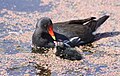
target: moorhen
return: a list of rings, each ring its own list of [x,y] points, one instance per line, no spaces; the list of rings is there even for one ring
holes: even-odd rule
[[[106,21],[109,17],[110,16],[106,15],[96,20],[96,18],[95,17],[91,17],[86,19],[76,20],[72,20],[64,22],[52,23],[51,19],[47,17],[43,17],[39,19],[36,25],[36,28],[32,37],[32,44],[35,48],[40,47],[50,48],[55,46],[56,42],[62,42],[66,46],[75,47],[73,46],[78,46],[80,45],[89,43],[94,41],[95,37],[93,34],[93,32],[97,30],[98,27]]]

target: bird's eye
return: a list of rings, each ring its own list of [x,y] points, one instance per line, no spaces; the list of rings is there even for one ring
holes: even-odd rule
[[[47,25],[44,25],[44,27],[47,27]]]

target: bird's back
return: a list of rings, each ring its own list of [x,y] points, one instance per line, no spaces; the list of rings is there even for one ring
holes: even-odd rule
[[[67,37],[68,38],[78,37],[82,39],[80,40],[86,41],[84,42],[88,42],[93,41],[94,37],[94,35],[92,33],[97,30],[98,26],[99,28],[100,26],[101,25],[110,17],[106,15],[102,17],[97,20],[94,20],[94,17],[89,18],[80,20],[72,20],[64,22],[55,23],[53,24],[54,30],[54,31]]]
[[[90,36],[92,40],[93,38],[93,37],[91,29],[87,26],[80,24],[76,23],[78,24],[74,23],[75,24],[69,24],[68,22],[64,23],[66,22],[62,23],[56,23],[53,25],[54,29],[54,31],[67,37],[68,38],[79,37],[84,41],[89,41],[90,40]]]

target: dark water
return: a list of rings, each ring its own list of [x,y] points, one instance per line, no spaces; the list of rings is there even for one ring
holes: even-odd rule
[[[14,11],[27,12],[35,12],[33,11],[45,12],[50,11],[53,5],[52,4],[52,3],[47,4],[49,5],[41,5],[42,1],[38,0],[0,0],[0,11],[2,9],[6,9]]]

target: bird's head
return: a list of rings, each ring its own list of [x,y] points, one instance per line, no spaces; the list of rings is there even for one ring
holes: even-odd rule
[[[53,31],[53,24],[50,18],[46,17],[43,17],[39,19],[37,23],[36,28],[40,29],[43,33],[44,32],[51,34],[50,35],[53,39],[54,40],[56,41],[56,39],[55,35]]]

